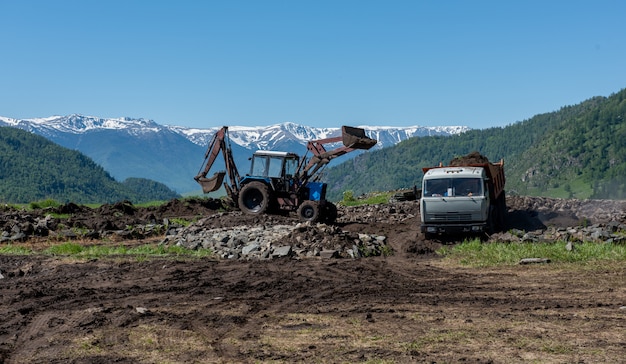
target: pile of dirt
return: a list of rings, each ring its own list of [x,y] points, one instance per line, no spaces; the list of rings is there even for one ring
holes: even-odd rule
[[[485,156],[481,155],[479,152],[475,151],[467,155],[453,158],[450,162],[448,166],[462,166],[474,164],[482,164],[489,163],[489,159]]]
[[[112,204],[104,204],[96,208],[69,203],[56,207],[29,209],[19,209],[13,206],[6,205],[0,208],[0,243],[7,243],[23,242],[33,239],[64,240],[71,239],[93,239],[98,240],[110,238],[115,240],[126,239],[140,239],[156,236],[162,236],[165,230],[179,219],[187,221],[195,220],[231,209],[224,200],[208,198],[191,198],[182,200],[174,199],[164,204],[157,206],[140,207],[134,205],[129,201],[122,201]]]

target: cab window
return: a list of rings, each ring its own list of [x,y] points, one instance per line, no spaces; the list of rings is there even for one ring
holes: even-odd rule
[[[251,170],[251,175],[254,176],[265,176],[266,174],[267,157],[265,156],[254,156],[252,163]]]
[[[298,159],[294,158],[287,158],[285,161],[285,175],[288,176],[293,176],[296,174],[298,166]]]
[[[277,178],[281,177],[282,175],[282,167],[284,159],[283,157],[270,157],[269,162],[269,164],[268,177]]]

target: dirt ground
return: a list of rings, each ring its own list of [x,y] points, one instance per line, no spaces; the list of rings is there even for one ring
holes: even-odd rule
[[[358,212],[358,207],[341,216],[337,223],[343,230],[385,235],[394,252],[392,256],[355,259],[322,259],[318,258],[241,261],[181,258],[137,259],[114,257],[88,261],[37,254],[22,256],[0,254],[0,363],[355,363],[438,363],[461,362],[490,363],[536,362],[559,363],[624,363],[626,354],[626,269],[623,265],[522,265],[488,269],[460,267],[442,259],[433,252],[447,242],[424,240],[419,231],[417,206],[409,202],[393,207],[394,214],[400,208],[408,219],[366,220],[372,211]],[[175,201],[157,210],[139,211],[133,215],[156,218],[218,213],[220,207],[206,203],[184,204]],[[528,228],[547,222],[521,205],[510,208],[511,225]],[[215,223],[228,226],[259,220],[221,212]],[[570,224],[579,217],[568,211],[550,214],[552,223]],[[159,237],[120,242],[131,246],[159,241]],[[35,249],[51,243],[41,240],[20,243]],[[272,217],[284,221],[298,222],[290,217]],[[89,219],[77,213],[74,219]]]

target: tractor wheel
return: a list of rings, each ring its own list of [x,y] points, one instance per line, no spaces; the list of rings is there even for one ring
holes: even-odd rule
[[[270,205],[270,196],[267,185],[260,182],[250,182],[242,188],[239,194],[238,201],[239,207],[244,213],[253,215],[265,213]]]
[[[320,210],[319,205],[316,201],[307,200],[302,203],[298,209],[297,213],[300,219],[304,221],[317,222],[320,216]]]
[[[336,205],[330,202],[326,202],[325,206],[324,204],[324,208],[323,221],[327,224],[334,224],[338,216],[338,212],[337,207]]]

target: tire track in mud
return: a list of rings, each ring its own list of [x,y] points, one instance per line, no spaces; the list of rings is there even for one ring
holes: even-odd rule
[[[88,326],[92,328],[98,326],[98,321],[106,322],[105,317],[98,317],[97,313],[102,310],[94,307],[81,310],[47,310],[41,313],[35,314],[25,326],[20,330],[20,334],[12,344],[13,348],[12,360],[8,360],[6,364],[18,363],[39,362],[37,361],[45,362],[45,356],[41,357],[42,352],[37,348],[45,348],[51,345],[58,345],[70,348],[71,341],[62,338],[70,337],[75,333],[77,328]]]

